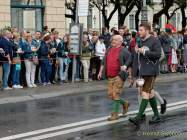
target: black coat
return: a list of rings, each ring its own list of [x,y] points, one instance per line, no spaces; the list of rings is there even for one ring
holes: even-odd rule
[[[5,38],[3,36],[0,40],[0,48],[2,48],[4,50],[5,54],[5,55],[9,55],[11,60],[12,60],[13,56],[13,43]],[[0,56],[0,61],[3,61],[8,62],[8,58],[4,57],[1,53]]]
[[[160,41],[156,38],[152,36],[150,37],[144,41],[142,41],[142,46],[147,46],[149,49],[149,51],[146,51],[145,55],[141,54],[140,55],[140,70],[139,72],[138,65],[139,67],[138,60],[138,54],[135,53],[133,57],[133,65],[132,63],[133,69],[133,73],[135,77],[139,75],[138,74],[140,71],[140,76],[157,76],[159,73],[159,60],[161,56],[161,46]]]

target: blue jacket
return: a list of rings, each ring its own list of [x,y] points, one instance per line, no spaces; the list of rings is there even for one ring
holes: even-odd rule
[[[41,40],[39,40],[39,42],[35,39],[32,40],[32,45],[36,47],[37,48],[39,48],[41,43]]]
[[[30,44],[27,42],[23,42],[23,44],[21,46],[22,50],[24,53],[23,54],[23,58],[26,59],[32,59],[33,55],[33,53],[31,49],[31,44]]]
[[[58,44],[57,49],[58,53],[58,57],[61,57],[66,58],[67,57],[65,53],[66,52],[68,52],[68,49],[67,44],[62,41]]]
[[[49,59],[48,56],[50,49],[49,51],[48,43],[47,45],[45,41],[41,41],[41,43],[38,53],[40,59],[44,59],[48,60]]]

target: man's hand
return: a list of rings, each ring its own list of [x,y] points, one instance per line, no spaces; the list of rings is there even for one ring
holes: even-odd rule
[[[135,47],[135,52],[138,53],[144,54],[145,52],[144,48],[138,48],[138,46]]]
[[[102,72],[99,72],[98,76],[98,80],[101,80],[102,76]]]
[[[125,66],[121,66],[121,71],[127,71],[127,66],[123,65]]]
[[[101,65],[99,73],[97,78],[99,79],[97,80],[101,80],[102,76],[102,74],[104,67],[105,66]]]
[[[145,50],[144,52],[144,48],[139,48],[139,53],[144,54]]]
[[[137,45],[135,47],[135,52],[138,53],[139,51],[139,49]]]

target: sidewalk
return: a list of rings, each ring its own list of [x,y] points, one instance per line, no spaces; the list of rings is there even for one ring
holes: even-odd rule
[[[94,82],[86,83],[81,83],[83,82],[73,84],[71,83],[64,84],[63,86],[61,85],[52,85],[48,87],[38,86],[40,87],[34,88],[27,88],[14,90],[4,91],[0,91],[0,104],[12,103],[35,100],[48,98],[61,96],[64,95],[79,94],[83,94],[93,92],[95,92],[107,90],[107,81],[92,81]],[[187,74],[183,74],[179,73],[180,74],[171,74],[161,75],[157,78],[157,82],[161,83],[164,82],[170,82],[182,80],[187,80]],[[127,81],[125,87],[129,86],[128,85]]]

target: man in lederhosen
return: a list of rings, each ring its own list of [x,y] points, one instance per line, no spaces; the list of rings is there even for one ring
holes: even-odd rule
[[[113,104],[113,108],[112,113],[110,118],[107,119],[110,121],[116,120],[119,118],[118,114],[120,110],[120,104],[123,108],[123,114],[126,114],[128,110],[129,103],[128,102],[123,100],[120,96],[122,90],[124,85],[124,83],[128,76],[128,71],[127,73],[128,68],[132,61],[131,59],[131,55],[127,48],[123,47],[122,42],[123,44],[123,38],[119,35],[114,35],[112,38],[111,42],[111,46],[106,53],[98,76],[98,79],[101,79],[102,75],[102,72],[106,73],[104,74],[108,80],[108,95],[111,100],[112,100]]]
[[[161,54],[161,45],[157,38],[154,37],[150,35],[150,31],[151,29],[150,24],[146,23],[142,23],[139,27],[139,34],[141,39],[142,45],[142,47],[141,48],[137,46],[135,47],[136,54],[133,61],[133,68],[134,74],[140,73],[139,74],[143,80],[144,78],[144,83],[142,87],[141,88],[141,92],[142,100],[140,105],[138,114],[133,118],[129,118],[129,121],[135,124],[135,125],[139,125],[139,124],[142,120],[144,116],[144,112],[149,102],[151,106],[154,113],[154,115],[151,120],[150,123],[156,123],[160,121],[160,119],[159,112],[158,112],[156,99],[154,93],[154,86],[156,78],[159,73],[159,61]],[[138,69],[137,65],[141,65],[140,66],[139,71]],[[138,53],[139,55],[139,64],[138,63]]]

